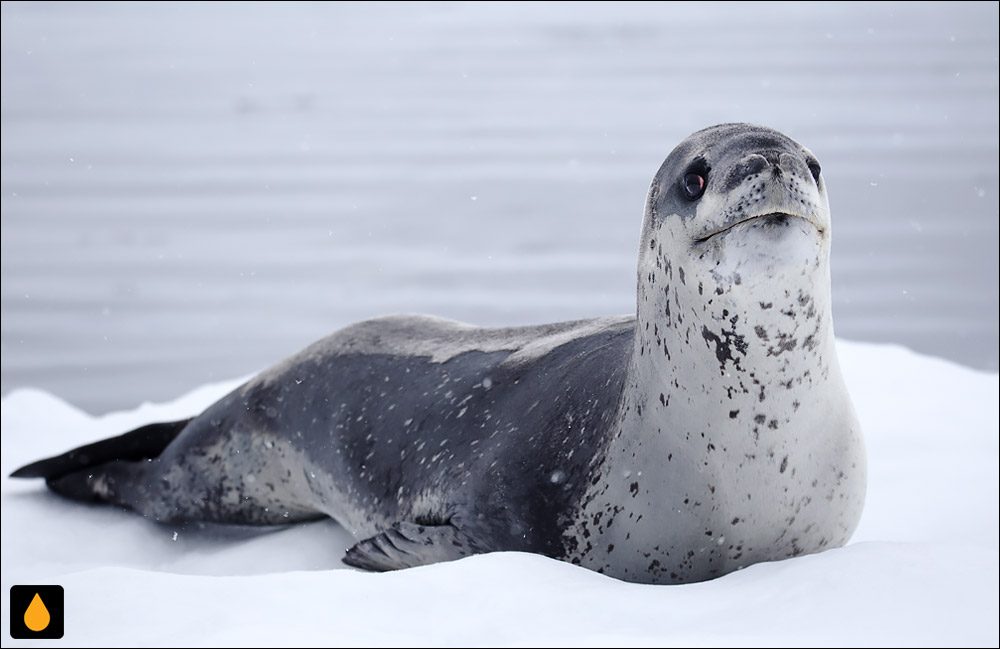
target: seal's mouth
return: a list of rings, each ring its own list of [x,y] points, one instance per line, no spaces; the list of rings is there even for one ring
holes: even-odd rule
[[[730,231],[740,225],[753,221],[762,220],[762,224],[768,227],[776,227],[788,225],[791,220],[795,219],[807,222],[813,226],[822,235],[824,231],[814,220],[805,216],[783,212],[770,212],[768,213],[751,216],[730,223],[724,227],[710,232],[705,235],[695,239],[695,243],[703,243],[717,236]]]

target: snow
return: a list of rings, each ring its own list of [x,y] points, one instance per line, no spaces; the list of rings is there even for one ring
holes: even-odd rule
[[[66,591],[66,635],[62,641],[11,641],[4,615],[3,646],[339,645],[514,646],[675,645],[925,645],[998,646],[998,377],[896,347],[840,341],[841,362],[867,437],[870,482],[865,515],[848,547],[775,563],[759,564],[711,582],[669,587],[628,584],[540,556],[504,552],[393,573],[373,574],[348,569],[338,561],[352,540],[329,520],[277,530],[159,525],[111,508],[82,506],[50,496],[38,481],[2,480],[2,570],[4,609],[8,609],[11,584],[55,583]],[[25,462],[153,421],[180,418],[197,412],[238,384],[239,380],[202,387],[168,404],[145,404],[131,411],[91,417],[46,392],[18,389],[2,400],[2,469],[5,475]]]

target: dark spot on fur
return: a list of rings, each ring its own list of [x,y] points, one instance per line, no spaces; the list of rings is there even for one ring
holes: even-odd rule
[[[724,371],[726,360],[731,361],[738,369],[740,365],[738,357],[734,355],[734,351],[745,356],[747,347],[744,337],[732,331],[722,330],[719,335],[713,332],[703,325],[702,332],[702,336],[710,348],[714,344],[716,357],[720,364],[720,370]]]
[[[779,470],[779,473],[783,473],[786,471],[788,463],[788,457],[787,455],[783,457]]]
[[[730,412],[729,410],[729,415],[730,419],[734,419],[738,416],[739,412],[739,410],[731,410]]]
[[[796,348],[798,341],[787,334],[779,334],[778,344],[773,346],[768,349],[768,356],[777,356],[786,351],[790,351]]]

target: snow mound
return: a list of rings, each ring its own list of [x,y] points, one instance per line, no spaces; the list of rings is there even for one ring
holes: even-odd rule
[[[38,481],[2,480],[2,570],[4,609],[8,609],[11,584],[56,583],[66,591],[66,635],[62,641],[10,640],[8,615],[2,616],[4,646],[86,645],[91,646],[283,645],[570,646],[621,645],[930,645],[997,646],[1000,578],[998,404],[1000,378],[891,346],[839,342],[841,363],[866,435],[869,458],[869,488],[865,516],[850,546],[820,554],[755,566],[710,582],[669,587],[628,584],[540,556],[504,552],[393,573],[371,574],[345,568],[338,560],[353,540],[330,521],[263,531],[236,527],[155,525],[129,513],[65,502],[48,494]],[[23,463],[150,422],[190,417],[240,383],[232,381],[204,386],[168,404],[145,404],[134,410],[93,418],[48,393],[25,388],[2,399],[2,469],[5,475]]]

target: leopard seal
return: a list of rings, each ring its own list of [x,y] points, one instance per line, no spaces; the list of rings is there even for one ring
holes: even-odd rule
[[[14,477],[44,477],[52,490],[69,498],[120,505],[157,521],[279,524],[330,516],[356,536],[343,561],[368,570],[400,569],[494,551],[538,552],[632,582],[667,584],[707,580],[746,566],[845,545],[859,521],[865,495],[866,467],[862,435],[840,371],[834,342],[830,290],[830,212],[820,165],[811,152],[776,130],[745,124],[723,124],[693,133],[671,152],[653,179],[646,202],[640,242],[636,315],[515,328],[482,328],[425,316],[389,316],[350,325],[265,371],[189,420],[151,425],[20,468]]]

